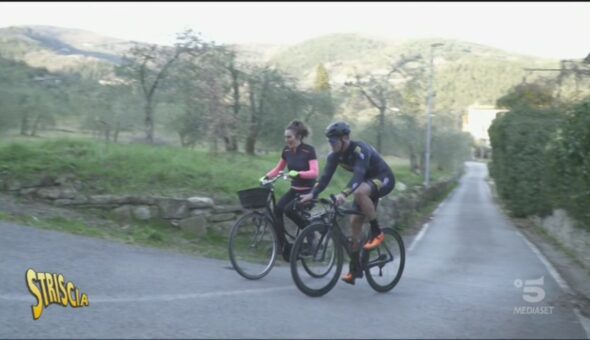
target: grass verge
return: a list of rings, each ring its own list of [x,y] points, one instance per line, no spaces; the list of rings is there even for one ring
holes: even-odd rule
[[[64,174],[73,174],[84,183],[83,191],[87,193],[180,195],[185,196],[202,194],[208,195],[221,202],[236,202],[236,191],[257,186],[257,180],[276,165],[280,157],[279,151],[265,155],[251,156],[239,153],[222,153],[212,154],[206,151],[166,146],[152,146],[140,144],[106,144],[80,139],[43,139],[39,140],[12,142],[0,142],[0,177],[23,181],[36,180],[43,176],[58,176]],[[422,176],[411,172],[408,165],[398,161],[391,163],[397,180],[411,186],[422,183]],[[326,194],[336,193],[343,189],[351,177],[351,172],[338,169],[331,182]],[[280,180],[276,186],[277,194],[281,195],[288,190],[290,184]],[[433,169],[432,180],[449,176],[448,172]],[[324,169],[325,161],[324,156],[319,158],[320,169]]]
[[[26,216],[0,212],[0,220],[21,224],[41,229],[58,231],[78,235],[114,241],[127,244],[152,247],[185,253],[194,255],[220,259],[227,259],[227,243],[226,236],[210,231],[202,239],[193,234],[174,228],[162,223],[124,223],[120,224],[113,221],[99,226],[93,226],[83,221],[71,218],[57,217],[40,218],[32,216]]]

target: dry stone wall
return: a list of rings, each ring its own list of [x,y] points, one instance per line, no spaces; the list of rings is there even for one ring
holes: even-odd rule
[[[232,224],[246,211],[239,205],[216,205],[213,199],[209,197],[197,196],[185,198],[136,195],[88,195],[81,193],[83,183],[69,174],[57,177],[44,177],[40,179],[27,182],[0,178],[0,189],[18,195],[46,201],[57,206],[80,209],[99,209],[109,212],[118,219],[130,221],[134,220],[143,221],[155,220],[167,222],[171,227],[179,228],[202,236],[209,230],[221,233],[227,233]],[[437,183],[426,189],[419,187],[405,190],[396,196],[386,197],[381,200],[378,211],[380,220],[385,221],[388,225],[401,224],[408,225],[415,213],[430,201],[441,198],[456,179],[446,181]]]
[[[533,221],[550,235],[559,241],[564,246],[572,252],[577,259],[590,269],[590,230],[576,226],[576,221],[569,216],[565,210],[561,209],[555,209],[550,216],[542,217],[536,216],[532,217]]]
[[[157,220],[167,222],[173,227],[180,228],[203,236],[209,228],[221,232],[229,228],[227,222],[237,220],[235,219],[245,211],[238,205],[216,205],[212,198],[199,196],[184,198],[137,195],[83,195],[79,190],[83,184],[71,176],[61,176],[59,177],[45,177],[41,179],[27,182],[14,180],[0,180],[0,189],[18,195],[46,201],[57,206],[80,209],[98,209],[111,212],[114,217],[121,220],[135,220],[142,221]]]

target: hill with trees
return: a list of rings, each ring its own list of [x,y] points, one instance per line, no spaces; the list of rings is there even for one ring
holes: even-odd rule
[[[244,151],[251,154],[282,142],[282,129],[292,118],[304,119],[313,129],[312,142],[323,143],[322,128],[333,119],[348,119],[353,125],[357,136],[377,145],[381,152],[410,159],[412,171],[421,171],[423,158],[427,86],[430,73],[430,45],[436,42],[445,44],[435,50],[435,94],[433,140],[438,151],[433,153],[440,167],[447,167],[466,156],[471,141],[461,130],[462,115],[471,104],[493,104],[518,83],[540,79],[540,74],[527,74],[526,67],[558,67],[558,61],[513,54],[480,44],[446,39],[416,39],[392,41],[353,34],[336,34],[315,38],[292,46],[272,45],[217,45],[192,32],[180,32],[175,46],[161,46],[100,36],[87,31],[43,26],[20,26],[0,29],[0,68],[15,68],[18,72],[3,72],[0,95],[7,99],[0,106],[4,126],[27,130],[25,122],[43,116],[39,121],[51,125],[66,121],[96,132],[107,140],[117,141],[121,132],[144,131],[149,142],[154,143],[156,135],[177,136],[180,145],[185,147],[206,146],[211,150]],[[35,72],[43,73],[42,79],[63,79],[48,87],[48,82],[35,80]],[[15,89],[28,95],[13,96]]]

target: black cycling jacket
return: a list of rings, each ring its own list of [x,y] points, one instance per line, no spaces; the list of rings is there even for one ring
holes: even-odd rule
[[[392,170],[375,149],[372,145],[361,141],[351,141],[347,149],[342,153],[331,152],[327,157],[327,161],[325,169],[319,181],[313,189],[313,197],[316,198],[328,185],[338,165],[348,171],[353,172],[353,176],[345,188],[341,191],[347,195],[355,191],[362,182],[375,177],[380,174],[387,173],[392,173]]]

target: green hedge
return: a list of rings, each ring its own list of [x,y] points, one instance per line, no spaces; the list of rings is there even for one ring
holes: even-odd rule
[[[522,217],[533,214],[546,214],[552,207],[547,198],[547,188],[544,182],[546,175],[547,168],[544,155],[544,149],[552,134],[557,128],[559,121],[559,115],[555,111],[520,107],[513,109],[494,121],[489,130],[491,143],[493,151],[490,169],[490,174],[496,181],[499,193],[513,214],[518,217]]]
[[[585,101],[559,109],[551,108],[541,108],[524,105],[515,107],[494,121],[489,130],[491,144],[493,151],[490,166],[490,175],[495,179],[499,194],[515,217],[524,217],[530,215],[544,216],[556,208],[564,208],[578,221],[586,226],[590,225],[590,98]]]
[[[552,140],[546,146],[546,157],[548,165],[548,175],[546,182],[550,190],[550,198],[556,207],[564,208],[578,221],[590,228],[590,98],[570,108],[565,111],[566,117],[563,123],[553,136]]]

